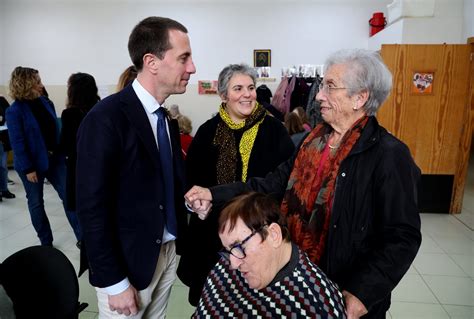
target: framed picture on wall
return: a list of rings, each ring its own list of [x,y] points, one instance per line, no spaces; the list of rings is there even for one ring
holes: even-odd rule
[[[257,49],[259,50],[254,50],[254,67],[270,67],[271,65],[271,50],[269,49]]]
[[[217,81],[215,80],[199,80],[198,83],[198,94],[217,94]]]
[[[434,74],[436,73],[433,71],[413,71],[412,80],[411,91],[410,89],[411,94],[418,95],[429,95],[433,94]]]

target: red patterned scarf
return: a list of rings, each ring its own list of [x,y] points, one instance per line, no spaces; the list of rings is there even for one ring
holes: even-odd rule
[[[291,173],[281,207],[282,212],[286,215],[292,239],[302,250],[306,252],[312,261],[318,264],[324,251],[329,227],[332,205],[332,201],[334,197],[335,183],[341,162],[346,158],[360,136],[363,129],[368,121],[368,117],[363,117],[354,124],[345,134],[337,150],[330,150],[327,140],[332,129],[326,124],[316,126],[303,143],[296,159]]]

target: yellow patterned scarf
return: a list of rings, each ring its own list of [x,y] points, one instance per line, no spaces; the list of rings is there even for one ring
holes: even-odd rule
[[[255,108],[251,115],[244,121],[238,124],[233,122],[225,109],[225,104],[221,103],[219,110],[219,115],[222,120],[217,127],[216,134],[212,144],[218,147],[217,172],[217,184],[230,183],[238,180],[246,182],[247,177],[248,166],[251,152],[258,132],[259,126],[264,120],[266,113],[265,109],[261,105],[257,103]],[[240,180],[235,177],[238,158],[238,152],[242,161],[242,175]],[[238,149],[235,140],[234,131],[242,130],[243,134]]]

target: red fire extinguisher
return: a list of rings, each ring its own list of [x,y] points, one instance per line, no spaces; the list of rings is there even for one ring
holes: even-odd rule
[[[379,32],[379,31],[383,30],[386,24],[387,23],[385,18],[383,12],[375,12],[374,14],[373,12],[373,17],[369,20],[370,30],[370,36],[372,36]]]

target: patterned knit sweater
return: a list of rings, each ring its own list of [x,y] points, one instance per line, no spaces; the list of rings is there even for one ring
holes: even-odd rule
[[[275,277],[269,285],[261,290],[251,289],[238,270],[231,270],[229,262],[225,259],[221,258],[209,275],[193,318],[345,318],[345,314],[342,295],[337,286],[327,278],[325,274],[314,264],[310,261],[306,254],[300,250],[292,243],[292,254],[289,262]]]

